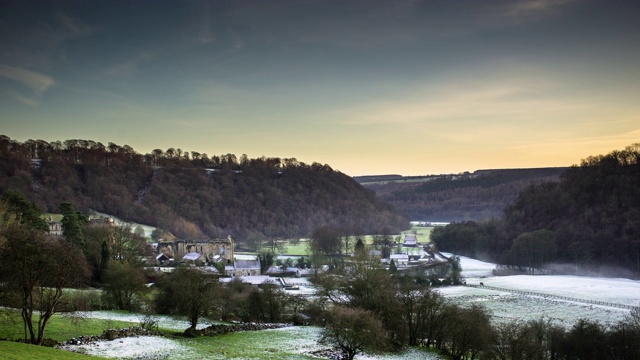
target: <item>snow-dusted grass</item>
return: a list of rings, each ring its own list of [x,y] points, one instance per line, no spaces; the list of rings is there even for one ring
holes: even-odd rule
[[[523,290],[546,294],[613,303],[622,305],[637,306],[640,304],[640,282],[627,279],[613,278],[600,278],[576,276],[561,276],[555,275],[551,276],[539,275],[517,275],[515,276],[492,277],[483,280],[484,284],[492,286],[517,290]]]
[[[327,348],[318,343],[321,327],[287,327],[285,328],[246,332],[241,332],[210,337],[186,338],[179,337],[171,338],[152,336],[146,336],[118,339],[111,341],[102,341],[91,344],[75,346],[66,346],[62,349],[108,358],[127,359],[163,359],[188,360],[201,358],[212,359],[263,359],[267,360],[286,359],[314,359],[313,352]],[[400,360],[420,358],[425,359],[440,359],[434,354],[414,349],[410,349],[398,354],[372,355],[360,355],[355,358],[361,360]]]
[[[422,351],[418,349],[411,348],[401,353],[395,354],[374,355],[362,354],[355,357],[356,360],[409,360],[420,359],[431,360],[444,359],[433,352]]]
[[[77,315],[84,318],[89,318],[113,320],[128,322],[133,323],[132,326],[138,326],[144,318],[145,314],[140,314],[124,312],[106,311],[91,311],[87,312],[81,312]],[[187,321],[164,315],[151,315],[152,318],[158,321],[158,328],[168,330],[183,331],[191,326]],[[197,327],[199,329],[204,328],[212,324],[218,324],[221,322],[213,322],[202,318]]]
[[[157,336],[142,336],[138,337],[133,337],[117,339],[112,341],[101,341],[90,344],[69,346],[60,347],[61,349],[91,355],[109,358],[128,359],[176,359],[175,354],[180,354],[181,358],[195,358],[190,349],[179,341]]]
[[[438,288],[439,292],[452,301],[462,305],[469,304],[480,304],[490,311],[495,321],[523,321],[543,318],[568,327],[572,326],[578,319],[583,318],[594,320],[608,326],[624,319],[631,310],[601,305],[593,305],[582,301],[599,301],[623,305],[640,306],[640,281],[626,279],[573,276],[537,275],[492,276],[491,271],[496,265],[460,256],[463,276],[468,284],[478,285],[481,281],[484,285],[499,287],[501,291],[463,286]],[[518,294],[508,290],[527,291],[542,295],[537,296]],[[572,301],[553,298],[559,296],[577,299]]]
[[[499,287],[505,290],[497,291],[479,287],[444,287],[436,289],[448,299],[461,305],[480,304],[488,309],[495,322],[536,320],[543,318],[570,328],[580,317],[597,321],[605,325],[610,325],[622,320],[630,311],[626,309],[581,303],[580,299],[601,301],[636,306],[640,305],[640,282],[626,279],[615,279],[569,276],[523,275],[494,277],[491,272],[496,265],[461,256],[462,273],[468,284],[478,284],[482,281],[485,285]],[[312,359],[311,352],[325,348],[318,344],[320,327],[289,327],[287,328],[229,334],[214,337],[184,338],[140,337],[103,342],[76,349],[85,353],[111,358],[191,359],[196,358],[221,359]],[[427,359],[438,359],[437,355],[410,349],[400,354],[378,355],[359,355],[356,359],[376,360],[391,359],[398,360],[418,358]],[[84,313],[87,317],[140,323],[142,315],[117,312],[97,311]],[[155,316],[159,321],[159,326],[164,329],[182,331],[188,327],[188,323],[165,316]],[[307,279],[287,278],[288,282],[304,287],[310,286]],[[525,295],[514,293],[509,290],[531,291],[542,295]],[[563,296],[579,299],[574,301],[560,300],[551,296]],[[204,321],[199,327],[209,326],[209,322]]]

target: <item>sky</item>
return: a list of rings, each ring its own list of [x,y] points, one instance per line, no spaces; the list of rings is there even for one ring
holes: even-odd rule
[[[312,0],[298,1],[257,0],[235,1],[14,1],[0,0],[0,133],[19,141],[81,139],[132,146],[139,154],[172,147],[202,153],[294,158],[306,163],[320,162],[351,176],[381,174],[423,175],[453,173],[483,169],[570,166],[589,156],[609,153],[640,141],[640,1],[557,0],[489,1],[439,0],[347,1]]]

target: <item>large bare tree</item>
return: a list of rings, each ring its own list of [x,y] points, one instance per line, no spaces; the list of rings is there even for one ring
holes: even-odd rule
[[[88,278],[88,268],[84,257],[79,249],[63,240],[48,237],[42,231],[22,225],[14,225],[9,227],[4,231],[5,241],[0,248],[0,278],[14,302],[15,307],[19,308],[24,325],[24,338],[34,344],[42,345],[47,324],[53,315],[58,311],[62,296],[65,289],[79,285]]]
[[[330,344],[339,348],[343,353],[347,359],[352,360],[357,354],[365,352],[376,352],[385,349],[387,334],[380,320],[372,313],[360,308],[351,308],[340,306],[335,306],[330,309],[327,324],[322,330],[321,343]]]

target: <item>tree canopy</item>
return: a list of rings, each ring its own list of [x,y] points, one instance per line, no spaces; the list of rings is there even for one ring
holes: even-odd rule
[[[156,148],[151,154],[139,154],[133,148],[112,143],[106,145],[89,140],[71,140],[51,142],[29,140],[22,143],[0,135],[0,192],[11,190],[19,191],[47,212],[57,212],[59,204],[66,202],[85,214],[91,209],[112,215],[125,220],[152,225],[172,233],[182,239],[233,237],[241,242],[246,238],[308,237],[316,227],[325,225],[374,233],[385,226],[397,231],[409,227],[407,219],[389,205],[379,200],[373,192],[362,187],[350,177],[320,163],[306,164],[292,158],[251,158],[229,154],[216,156],[170,148],[164,151]]]

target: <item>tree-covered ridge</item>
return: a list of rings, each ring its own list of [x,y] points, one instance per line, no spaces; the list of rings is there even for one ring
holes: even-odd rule
[[[441,250],[472,256],[484,256],[505,265],[548,270],[550,263],[566,263],[571,271],[586,271],[603,270],[611,266],[624,269],[640,274],[640,144],[633,144],[623,150],[588,158],[565,172],[558,183],[550,182],[530,186],[520,193],[517,199],[507,207],[501,220],[482,224],[469,222],[456,224],[434,231],[432,236]]]
[[[293,159],[265,158],[249,159],[245,154],[238,159],[235,155],[210,156],[193,151],[189,152],[180,149],[154,150],[149,154],[140,154],[127,145],[121,146],[111,143],[107,145],[88,140],[71,140],[51,142],[29,140],[22,143],[0,135],[0,191],[13,190],[20,191],[46,211],[58,212],[59,203],[68,202],[83,212],[92,209],[132,221],[154,225],[183,237],[225,237],[230,234],[239,239],[247,239],[263,237],[307,236],[319,225],[329,225],[343,228],[347,232],[375,232],[384,228],[399,230],[408,226],[407,221],[390,206],[377,199],[374,193],[365,189],[351,178],[324,165],[316,163],[309,165]]]
[[[397,178],[388,179],[377,182],[363,182],[363,186],[375,191],[381,199],[390,203],[403,212],[412,220],[446,221],[484,220],[501,216],[505,206],[515,200],[519,192],[531,184],[552,181],[559,181],[559,176],[568,168],[539,168],[535,169],[510,169],[480,170],[473,173],[467,173],[455,175],[435,175],[419,179],[415,177]],[[372,177],[360,177],[358,181],[365,181]]]

